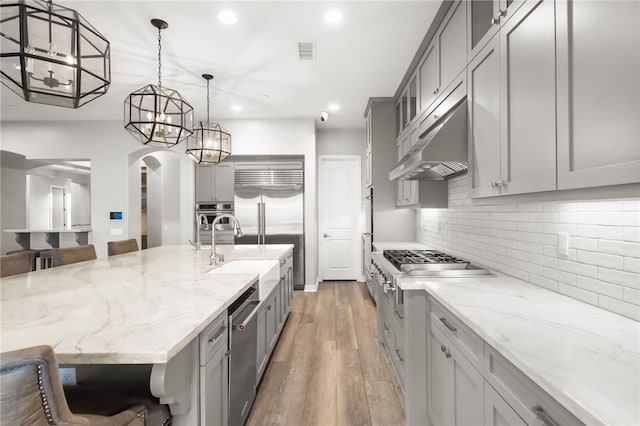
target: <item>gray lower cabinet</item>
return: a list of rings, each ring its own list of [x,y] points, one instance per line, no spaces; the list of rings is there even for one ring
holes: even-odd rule
[[[484,378],[445,335],[436,323],[431,322],[430,333],[428,368],[428,410],[433,423],[437,425],[464,425],[479,424],[484,417]]]
[[[200,338],[200,424],[204,426],[226,426],[228,422],[229,394],[229,381],[228,332],[227,315],[225,311],[222,316],[217,319],[203,331]]]
[[[498,426],[526,426],[526,423],[522,419],[495,390],[491,385],[485,382],[485,425]]]
[[[609,1],[568,0],[556,2],[558,111],[558,189],[580,188],[640,182],[640,3],[636,1]]]
[[[293,299],[293,267],[292,256],[291,254],[283,261],[281,261],[281,278],[278,284],[274,287],[269,295],[261,302],[257,312],[257,351],[256,355],[257,375],[258,384],[265,370],[272,352],[275,347],[290,311],[291,306]]]

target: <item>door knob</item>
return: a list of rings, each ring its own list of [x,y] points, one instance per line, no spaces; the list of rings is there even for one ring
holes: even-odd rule
[[[326,233],[324,233],[323,236],[325,238],[327,238],[332,237]]]

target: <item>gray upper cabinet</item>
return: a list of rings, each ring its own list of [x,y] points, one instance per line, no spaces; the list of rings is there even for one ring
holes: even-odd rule
[[[497,182],[502,194],[516,194],[545,191],[556,189],[556,171],[555,68],[555,43],[554,0],[530,0],[522,7],[518,9],[500,30],[501,82],[501,179]]]
[[[538,192],[556,189],[555,50],[554,5],[553,0],[530,0],[507,20],[499,32],[471,62],[468,68],[470,111],[470,134],[471,192],[473,197],[480,197]]]
[[[464,1],[456,1],[449,9],[432,42],[428,47],[418,67],[418,74],[420,78],[420,112],[430,111],[435,101],[463,70],[467,64],[466,5]]]
[[[497,33],[499,29],[526,0],[472,0],[468,2],[468,12],[468,54],[470,59],[476,56],[483,48]]]
[[[636,1],[609,1],[605,2],[569,0],[557,3],[556,26],[557,30],[558,132],[558,189],[566,189],[640,182],[640,3]]]
[[[451,7],[437,34],[438,48],[439,78],[439,82],[438,91],[439,93],[448,87],[453,81],[464,69],[467,64],[466,7],[466,2],[462,1],[456,1]]]
[[[500,179],[500,63],[499,38],[495,37],[490,42],[470,63],[468,67],[469,149],[469,173],[470,191],[472,197],[482,197],[500,195],[500,190],[494,183]]]
[[[196,175],[195,194],[197,202],[206,202],[210,201],[225,202],[231,202],[234,198],[234,163],[222,163],[217,165],[200,165],[196,166]]]
[[[420,111],[426,111],[433,103],[437,96],[438,82],[437,59],[437,52],[436,43],[431,43],[428,48],[419,66],[420,86]]]

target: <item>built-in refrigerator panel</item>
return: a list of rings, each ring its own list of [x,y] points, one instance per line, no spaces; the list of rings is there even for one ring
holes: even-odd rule
[[[293,244],[294,267],[293,274],[294,287],[298,289],[304,288],[304,197],[304,186],[302,162],[300,161],[276,163],[236,163],[234,204],[235,208],[235,215],[241,223],[244,235],[235,239],[235,244]]]

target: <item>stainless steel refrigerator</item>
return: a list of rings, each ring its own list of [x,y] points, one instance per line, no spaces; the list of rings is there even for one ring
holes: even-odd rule
[[[293,244],[294,267],[293,272],[293,281],[295,289],[304,289],[305,258],[304,251],[304,173],[302,160],[296,161],[261,162],[235,162],[235,190],[234,199],[235,215],[242,225],[243,236],[235,239],[235,244]]]

